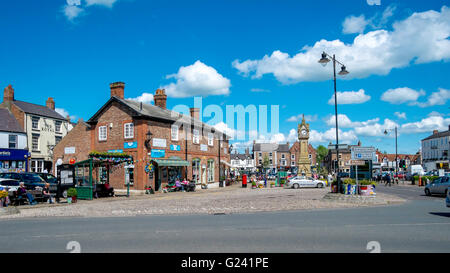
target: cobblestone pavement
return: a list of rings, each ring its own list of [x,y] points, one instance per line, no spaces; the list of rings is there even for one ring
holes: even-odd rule
[[[141,195],[128,197],[119,197],[98,199],[90,201],[80,200],[74,204],[44,204],[33,206],[21,206],[19,214],[0,216],[0,219],[25,217],[113,217],[143,215],[182,214],[249,213],[253,212],[315,209],[342,208],[381,205],[404,202],[405,200],[398,197],[381,193],[377,195],[378,202],[374,204],[345,202],[345,200],[326,200],[322,198],[329,192],[329,188],[319,189],[303,189],[265,188],[261,189],[241,188],[238,184],[229,187],[188,192],[160,193],[152,195]]]

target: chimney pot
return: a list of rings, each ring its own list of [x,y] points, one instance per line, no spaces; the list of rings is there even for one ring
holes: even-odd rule
[[[438,130],[433,130],[433,135],[438,133]]]
[[[165,89],[157,89],[155,93],[154,98],[153,96],[155,106],[157,106],[163,109],[167,109],[166,108],[167,95],[165,93]]]
[[[55,110],[55,103],[53,99],[54,98],[49,97],[46,102],[46,107],[52,110]]]
[[[3,102],[10,102],[14,101],[14,88],[13,90],[12,85],[8,85],[4,90],[4,93]]]
[[[112,97],[117,97],[121,99],[124,99],[124,93],[125,83],[121,82],[115,82],[110,84],[111,96]]]

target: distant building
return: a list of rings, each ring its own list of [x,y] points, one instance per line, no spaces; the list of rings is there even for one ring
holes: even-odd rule
[[[406,171],[409,166],[414,165],[420,164],[420,154],[419,152],[415,154],[397,154],[397,165],[398,171]],[[381,153],[378,149],[376,152],[377,159],[382,171],[395,171],[396,167],[396,162],[395,160],[396,154],[387,154]]]
[[[4,94],[3,101],[0,105],[1,108],[7,108],[14,116],[27,136],[27,146],[31,155],[29,170],[33,172],[42,172],[46,170],[50,173],[53,169],[53,148],[73,127],[69,119],[62,116],[55,111],[55,103],[52,97],[46,101],[46,106],[43,106],[27,102],[21,101],[15,99],[14,90],[10,85],[4,89]]]
[[[298,164],[299,143],[297,140],[290,148],[290,156],[289,165],[290,167],[293,172],[297,172]],[[308,146],[308,155],[311,163],[311,167],[317,167],[317,153],[316,151],[310,143]]]
[[[429,136],[421,141],[422,147],[422,158],[423,166],[426,171],[441,169],[449,170],[449,163],[450,141],[450,124],[449,126],[449,130],[441,132],[434,130],[432,135]]]
[[[232,170],[238,171],[239,173],[248,171],[251,172],[256,171],[255,160],[253,159],[253,155],[250,153],[248,147],[243,154],[239,154],[236,152],[235,154],[231,154],[230,156],[231,162],[230,161]]]
[[[25,172],[28,168],[28,159],[27,136],[20,124],[9,110],[0,108],[0,172]]]

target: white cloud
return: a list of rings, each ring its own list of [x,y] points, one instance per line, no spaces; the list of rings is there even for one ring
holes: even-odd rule
[[[398,124],[391,120],[387,119],[385,119],[383,124],[376,123],[364,124],[361,126],[355,128],[355,133],[362,136],[369,136],[373,137],[378,136],[384,136],[385,129],[386,130],[392,129],[397,126],[398,128]]]
[[[111,8],[112,8],[113,4],[119,0],[85,0],[87,6],[96,5],[100,5],[105,6]]]
[[[409,102],[413,104],[416,102],[419,97],[425,95],[425,93],[423,90],[417,91],[407,87],[401,87],[403,88],[390,89],[383,93],[381,97],[381,100],[388,102],[392,104],[400,104],[404,103]]]
[[[407,123],[402,125],[400,130],[401,132],[409,134],[414,133],[422,133],[427,132],[431,133],[433,130],[437,130],[441,131],[448,130],[448,127],[450,123],[450,118],[445,118],[441,116],[430,116],[426,118],[425,118],[420,121],[411,123]]]
[[[322,52],[325,51],[331,54],[336,54],[339,60],[345,64],[350,73],[346,78],[363,78],[373,75],[388,75],[392,69],[406,67],[411,64],[426,63],[450,59],[450,9],[444,5],[439,12],[433,10],[415,13],[403,20],[393,24],[391,31],[381,29],[358,35],[350,45],[338,40],[330,41],[321,39],[312,46],[306,46],[297,54],[293,56],[278,50],[257,60],[234,61],[233,65],[241,74],[250,75],[254,78],[260,78],[266,74],[273,74],[277,80],[285,84],[309,81],[319,81],[328,80],[332,74],[331,64],[324,68],[318,64]]]
[[[84,9],[78,6],[82,5],[80,0],[67,0],[66,3],[66,4],[63,8],[63,12],[66,17],[69,21],[73,21],[76,17],[80,16],[84,11]]]
[[[256,93],[261,92],[265,92],[269,93],[270,91],[271,90],[257,88],[253,88],[249,91],[254,92],[258,92]]]
[[[319,132],[315,130],[311,130],[310,133],[310,137],[309,142],[312,143],[336,143],[336,129],[334,128],[330,128],[330,129],[324,132]],[[340,129],[338,130],[339,134],[339,143],[345,143],[349,144],[356,140],[357,136],[355,135],[354,131],[350,130],[351,131],[344,132]]]
[[[55,108],[55,111],[59,114],[65,118],[69,117],[71,120],[75,120],[78,118],[74,115],[69,115],[69,112],[62,108]]]
[[[394,114],[397,118],[402,119],[406,119],[406,113],[402,112],[404,113],[396,112]]]
[[[435,92],[430,95],[427,100],[427,102],[423,103],[418,102],[417,105],[421,107],[427,107],[437,105],[445,105],[447,102],[447,100],[450,100],[450,90],[448,90],[440,88],[438,92]]]
[[[344,34],[363,33],[366,27],[369,23],[369,20],[366,20],[364,15],[361,15],[357,17],[352,15],[346,18],[345,19],[342,25],[343,25],[343,32]]]
[[[300,115],[292,116],[286,121],[291,122],[298,122],[302,120],[303,116],[303,114],[298,114]],[[315,115],[305,115],[305,121],[308,122],[313,122],[317,120],[318,119],[318,115],[317,114]]]
[[[89,7],[95,5],[106,6],[104,7],[112,8],[114,3],[115,3],[119,0],[85,0],[85,5],[80,1],[82,0],[66,0],[66,5],[63,6],[63,12],[66,17],[69,21],[73,22],[75,18],[76,18],[83,14],[85,10],[85,7]]]
[[[365,90],[361,89],[359,91],[355,91],[337,92],[337,103],[340,104],[359,104],[364,103],[370,100],[371,98],[370,96],[365,94]],[[335,100],[334,93],[330,99],[329,99],[328,103],[329,105],[333,105],[335,104]]]
[[[338,114],[338,127],[341,128],[352,128],[365,126],[369,125],[373,125],[379,121],[379,118],[377,118],[362,122],[354,122],[349,119],[345,114]],[[326,124],[329,126],[335,126],[335,121],[336,123],[335,116],[336,115],[332,115],[325,119]]]
[[[165,89],[168,96],[180,98],[184,97],[218,95],[228,95],[230,92],[230,80],[224,77],[220,74],[212,67],[206,65],[200,61],[197,61],[192,65],[184,67],[180,67],[177,74],[169,75],[165,78],[169,79],[173,78],[177,81],[175,83],[171,83],[163,87]]]
[[[130,100],[134,100],[140,102],[146,103],[147,104],[151,104],[152,101],[153,103],[153,94],[149,93],[143,93],[143,94],[135,98],[129,98]]]

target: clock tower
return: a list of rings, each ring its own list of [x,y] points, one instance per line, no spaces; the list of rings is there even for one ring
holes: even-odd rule
[[[298,137],[299,141],[298,172],[299,175],[303,175],[310,176],[312,175],[311,170],[311,163],[309,157],[308,149],[309,129],[309,124],[306,124],[305,121],[304,114],[303,116],[302,123],[298,125]]]

